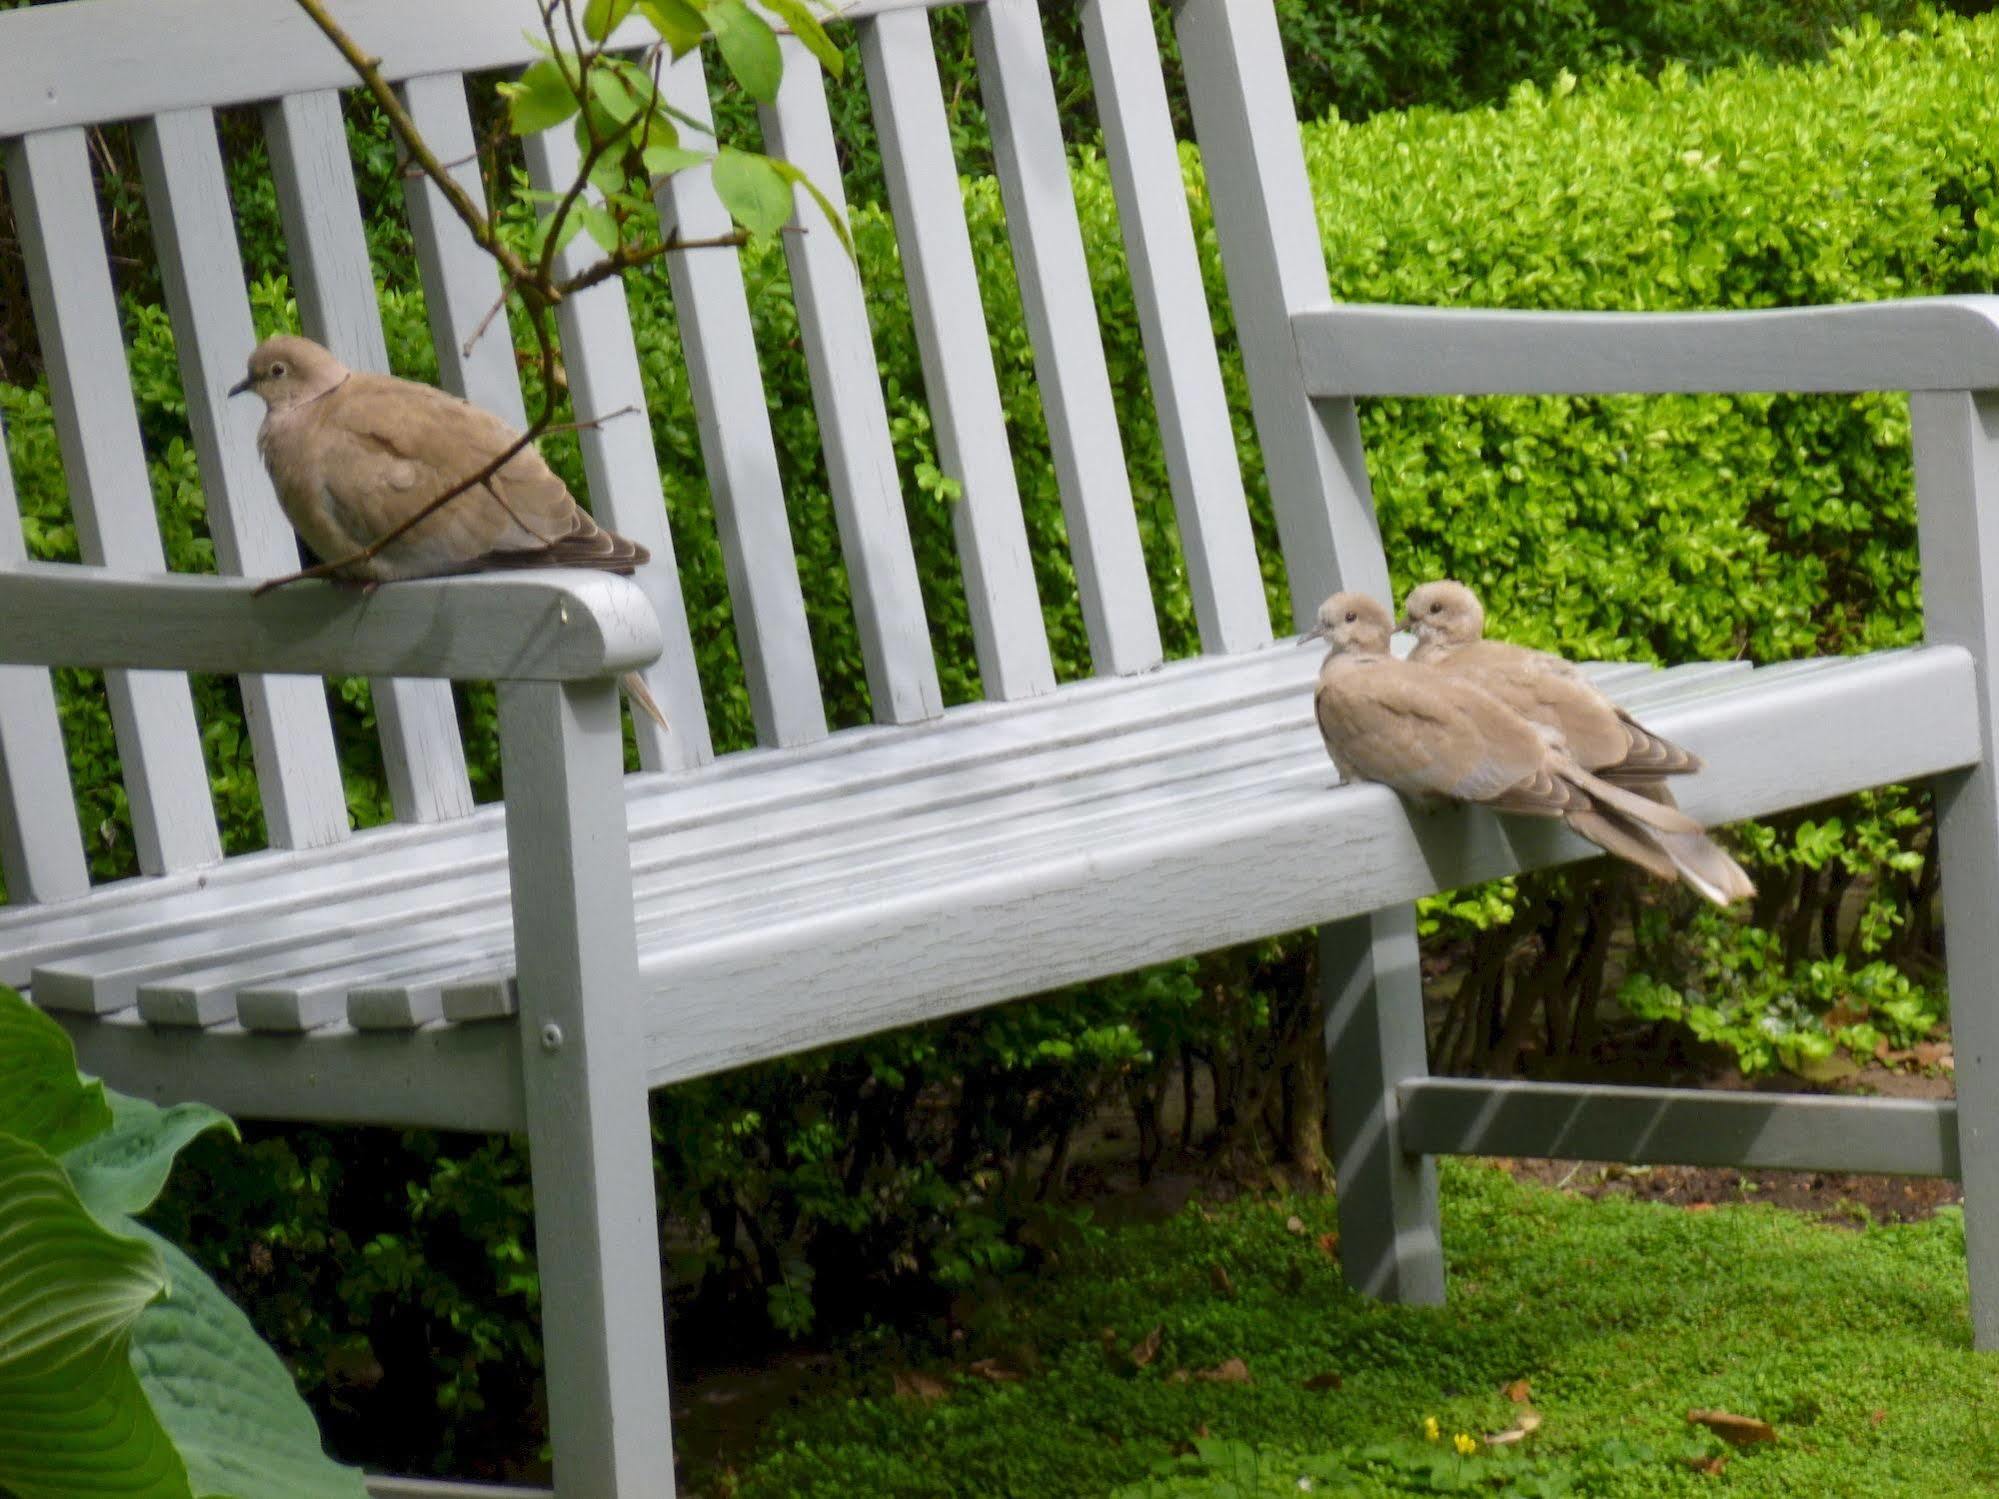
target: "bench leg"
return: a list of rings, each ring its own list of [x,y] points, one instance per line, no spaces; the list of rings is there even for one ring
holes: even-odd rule
[[[1414,907],[1404,906],[1320,928],[1320,980],[1326,1016],[1328,1111],[1334,1154],[1342,1265],[1349,1284],[1371,1297],[1406,1304],[1437,1305],[1445,1299],[1435,1166],[1430,1158],[1407,1155],[1400,1147],[1396,1086],[1405,1079],[1427,1075],[1427,1053]]]
[[[559,1499],[669,1499],[674,1490],[661,1268],[640,1015],[617,686],[608,682],[501,684],[502,754],[516,943],[525,1099],[536,1217],[547,1391]]]
[[[1975,657],[1983,764],[1936,782],[1938,839],[1955,1064],[1959,1147],[1974,1344],[1981,1349],[1999,1349],[1999,1005],[1992,992],[1999,970],[1999,755],[1994,713],[1999,711],[1999,393],[1918,393],[1911,397],[1926,635],[1930,642],[1963,645]]]

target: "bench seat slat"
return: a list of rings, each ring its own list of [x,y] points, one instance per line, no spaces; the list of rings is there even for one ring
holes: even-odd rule
[[[953,517],[978,665],[986,697],[1007,701],[1052,692],[1055,680],[961,195],[928,17],[912,9],[859,23],[860,46],[902,260],[940,466],[962,489]]]
[[[795,189],[798,211],[784,244],[859,634],[875,721],[903,724],[933,717],[942,710],[941,691],[925,614],[863,286],[855,266],[806,194]],[[776,100],[759,110],[768,148],[802,170],[844,216],[846,204],[821,65],[802,44],[789,36],[783,39],[784,68]]]
[[[706,472],[713,497],[744,672],[759,742],[785,747],[826,736],[826,721],[740,258],[734,248],[699,248],[666,256]],[[662,229],[690,240],[727,234],[733,226],[713,187],[711,166],[703,165],[664,178],[656,193]],[[668,67],[660,90],[668,104],[707,128],[713,118],[707,80],[698,48]]]
[[[123,571],[161,572],[165,565],[83,129],[63,129],[10,142],[6,151],[9,184],[20,231],[35,319],[48,373],[71,508],[84,560]],[[106,686],[142,870],[154,874],[214,863],[222,854],[187,678],[177,672],[108,672]]]
[[[154,241],[172,323],[191,430],[204,486],[206,515],[221,572],[265,578],[297,568],[300,550],[257,455],[256,441],[262,405],[226,393],[242,376],[246,355],[256,342],[214,119],[210,110],[196,109],[161,115],[142,123],[137,134]],[[269,841],[276,847],[314,847],[348,837],[349,821],[323,681],[300,676],[243,676],[240,683]]]
[[[290,95],[264,109],[265,132],[302,329],[355,369],[388,372],[388,358],[337,91]],[[370,682],[393,804],[398,820],[419,823],[453,820],[470,813],[473,803],[451,688],[442,682],[387,677]]]
[[[992,0],[972,13],[971,28],[1008,229],[1094,669],[1098,674],[1124,674],[1157,666],[1163,652],[1095,304],[1037,0]]]

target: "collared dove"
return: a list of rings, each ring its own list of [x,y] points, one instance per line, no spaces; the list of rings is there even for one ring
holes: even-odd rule
[[[263,341],[249,356],[247,376],[229,394],[255,392],[267,405],[257,444],[285,513],[301,537],[324,562],[338,563],[358,552],[501,454],[519,436],[496,416],[440,389],[378,373],[352,371],[321,345],[302,337],[281,334]],[[557,566],[589,567],[629,575],[649,558],[645,548],[594,523],[531,444],[507,461],[490,479],[463,492],[370,557],[336,571],[342,580],[369,584],[491,570]],[[663,729],[667,722],[640,677],[628,673],[622,685]]]
[[[1483,637],[1484,610],[1473,591],[1453,580],[1439,580],[1415,587],[1405,599],[1405,620],[1419,641],[1408,660],[1460,680],[1471,681],[1529,720],[1558,732],[1577,763],[1603,779],[1666,806],[1677,805],[1664,777],[1698,771],[1701,759],[1646,729],[1596,688],[1576,666],[1560,657]],[[1656,844],[1671,863],[1673,875],[1721,907],[1754,895],[1755,887],[1741,867],[1705,834],[1649,829],[1631,831]]]
[[[1331,649],[1320,672],[1315,702],[1321,734],[1343,778],[1377,781],[1417,799],[1443,798],[1526,815],[1556,817],[1598,846],[1671,879],[1672,867],[1646,836],[1651,833],[1699,833],[1699,825],[1678,810],[1599,779],[1577,763],[1556,732],[1534,724],[1471,681],[1396,659],[1388,650],[1393,621],[1381,603],[1358,593],[1339,593],[1321,605],[1316,627],[1302,639],[1327,639]]]

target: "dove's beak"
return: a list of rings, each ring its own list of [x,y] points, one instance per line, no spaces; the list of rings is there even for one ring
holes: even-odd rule
[[[232,398],[250,391],[253,384],[253,377],[247,376],[228,389],[227,395]]]
[[[1319,624],[1313,628],[1302,633],[1296,642],[1298,646],[1302,647],[1323,639],[1330,633],[1330,626]]]

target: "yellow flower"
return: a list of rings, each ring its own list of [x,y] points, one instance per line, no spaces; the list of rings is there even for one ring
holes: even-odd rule
[[[1425,1438],[1432,1442],[1440,1441],[1440,1427],[1437,1418],[1433,1415],[1424,1417],[1423,1427]]]
[[[1468,1434],[1462,1432],[1455,1434],[1453,1440],[1453,1445],[1458,1455],[1467,1457],[1473,1455],[1478,1449],[1479,1445],[1475,1438]]]

